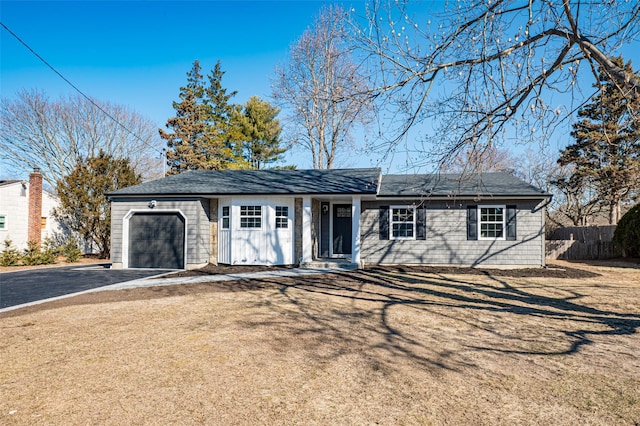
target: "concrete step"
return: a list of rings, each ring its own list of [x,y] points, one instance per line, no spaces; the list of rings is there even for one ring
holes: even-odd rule
[[[346,260],[327,260],[322,259],[304,263],[300,265],[301,267],[317,269],[325,269],[348,270],[354,270],[358,269],[358,265]]]

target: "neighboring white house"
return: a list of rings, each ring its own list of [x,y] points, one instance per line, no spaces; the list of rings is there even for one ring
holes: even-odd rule
[[[56,196],[42,189],[42,177],[38,171],[34,171],[30,176],[30,181],[16,180],[8,180],[0,181],[0,250],[4,249],[4,240],[12,240],[12,246],[20,250],[27,248],[27,242],[33,240],[40,242],[61,232],[62,228],[53,215],[53,209],[59,204]]]

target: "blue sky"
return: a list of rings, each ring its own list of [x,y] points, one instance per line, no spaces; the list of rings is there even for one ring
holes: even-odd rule
[[[238,90],[240,102],[253,94],[264,96],[269,95],[269,78],[275,65],[286,58],[288,47],[312,21],[323,3],[318,1],[259,2],[241,1],[234,2],[212,1],[181,2],[161,1],[119,1],[115,2],[81,1],[62,2],[2,1],[2,21],[60,72],[89,95],[119,103],[127,103],[156,119],[167,119],[172,112],[171,101],[177,97],[178,89],[185,81],[185,75],[194,60],[199,59],[206,70],[211,69],[217,60],[221,60],[226,74],[224,82],[228,88]],[[17,41],[3,30],[0,37],[2,44],[2,95],[7,96],[24,87],[39,87],[52,96],[69,92],[69,87]],[[166,104],[163,114],[157,107]]]
[[[6,25],[49,63],[87,95],[103,100],[128,106],[162,126],[174,113],[172,102],[177,99],[180,86],[186,84],[186,74],[195,59],[199,59],[204,71],[208,73],[220,59],[224,71],[223,86],[238,93],[233,102],[240,103],[255,95],[267,99],[270,94],[270,79],[277,64],[285,61],[290,46],[312,22],[325,1],[198,1],[186,2],[162,1],[2,1],[1,5],[1,20]],[[12,98],[20,89],[41,89],[51,98],[74,93],[73,89],[7,32],[0,28],[1,58],[1,97]],[[312,166],[309,156],[296,151],[288,161],[304,168]],[[369,166],[366,160],[351,164],[355,166]]]
[[[186,83],[186,74],[195,59],[199,59],[204,71],[208,73],[219,59],[226,74],[222,83],[227,89],[239,91],[233,102],[240,103],[255,95],[267,99],[270,94],[270,80],[276,65],[285,61],[290,46],[313,21],[323,4],[336,2],[316,0],[282,1],[68,1],[0,1],[1,20],[49,63],[86,94],[101,100],[128,106],[162,127],[174,113],[172,102],[177,99],[179,87]],[[21,89],[40,89],[52,98],[74,93],[73,89],[8,33],[0,27],[0,97],[11,98]],[[399,152],[391,162],[389,157],[379,164],[380,159],[361,155],[351,155],[339,162],[338,166],[359,167],[382,166],[385,172],[395,172],[403,167],[403,154]],[[310,155],[302,151],[293,151],[286,162],[304,169],[311,166]],[[636,70],[640,64],[640,50],[635,45],[623,50],[624,57],[632,60]],[[364,0],[350,0],[341,3],[362,13]],[[420,5],[421,12],[438,5],[438,1],[428,1]],[[6,171],[0,169],[0,177],[8,178]]]

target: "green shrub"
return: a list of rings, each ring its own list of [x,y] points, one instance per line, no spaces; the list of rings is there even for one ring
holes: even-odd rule
[[[31,266],[40,264],[40,249],[35,241],[30,241],[27,243],[28,247],[24,251],[22,256],[22,260],[25,265]]]
[[[614,234],[614,242],[623,249],[623,255],[626,257],[640,257],[640,202],[627,212],[620,220]]]
[[[22,260],[25,265],[37,265],[39,261],[38,256],[39,258],[39,248],[33,241],[29,241],[27,249],[24,250],[22,256]]]
[[[80,248],[77,242],[74,237],[70,236],[65,243],[61,248],[61,253],[65,258],[66,262],[72,263],[77,261],[82,253]]]
[[[49,239],[45,239],[42,246],[40,253],[40,264],[52,264],[57,262],[57,257],[60,251],[59,247],[56,247],[53,241]]]
[[[45,264],[51,264],[56,262],[56,258],[57,256],[55,247],[53,247],[51,243],[45,240],[41,249],[35,241],[30,241],[27,243],[28,247],[24,251],[22,258],[22,262],[26,265],[31,266]]]
[[[20,254],[18,250],[14,247],[12,247],[12,240],[6,239],[4,242],[4,248],[0,255],[0,266],[15,266],[19,264],[22,259]]]

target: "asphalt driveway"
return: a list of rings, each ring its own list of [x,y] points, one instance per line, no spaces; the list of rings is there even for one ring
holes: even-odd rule
[[[122,269],[110,269],[100,265],[92,265],[90,266],[75,266],[18,271],[0,274],[0,309],[51,298],[79,292],[114,284],[161,274],[169,271],[156,269],[150,270]]]

